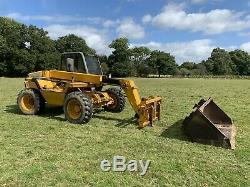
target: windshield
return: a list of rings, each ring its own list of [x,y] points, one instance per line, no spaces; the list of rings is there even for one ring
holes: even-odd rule
[[[81,54],[79,53],[70,53],[66,54],[63,54],[61,58],[61,65],[60,70],[72,72],[86,73],[86,69],[85,68],[83,59]]]
[[[100,64],[97,58],[93,56],[87,56],[86,54],[85,59],[88,70],[88,73],[91,74],[103,75],[102,74],[102,70],[101,72]]]

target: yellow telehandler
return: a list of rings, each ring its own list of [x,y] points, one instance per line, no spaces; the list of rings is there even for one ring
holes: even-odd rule
[[[157,97],[141,98],[139,94],[138,89],[132,80],[110,78],[104,75],[103,75],[100,64],[97,58],[89,55],[85,55],[81,52],[68,52],[62,54],[60,66],[58,70],[47,70],[30,73],[25,80],[25,88],[18,94],[17,103],[22,113],[29,115],[38,114],[44,108],[46,103],[50,105],[63,106],[65,117],[71,123],[83,124],[89,122],[92,117],[93,109],[102,107],[107,111],[116,113],[123,112],[125,105],[125,97],[122,90],[125,92],[128,100],[135,112],[140,128],[142,128],[148,125],[152,125],[154,121],[160,119],[160,109],[161,97]],[[101,89],[106,85],[113,85],[118,86],[121,88],[112,87],[104,91]]]

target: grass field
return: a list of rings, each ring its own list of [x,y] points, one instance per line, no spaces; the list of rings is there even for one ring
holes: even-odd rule
[[[163,97],[162,112],[162,120],[156,123],[153,128],[148,127],[139,131],[131,117],[135,115],[128,103],[125,110],[120,115],[104,112],[96,113],[90,123],[83,125],[74,125],[65,121],[61,109],[56,108],[48,110],[39,116],[26,116],[18,113],[16,102],[16,95],[23,86],[23,79],[14,79],[0,78],[0,186],[46,186],[50,185],[67,186],[199,186],[250,186],[250,80],[200,79],[134,79],[140,90],[141,95],[145,96],[154,95],[159,95]],[[210,95],[220,107],[232,117],[237,127],[236,150],[229,150],[217,147],[189,142],[181,130],[181,120],[191,112],[193,105],[203,97],[207,99]],[[114,155],[121,155],[129,159],[151,159],[151,164],[145,176],[140,176],[139,172],[103,172],[100,168],[100,162],[104,159],[111,160]]]

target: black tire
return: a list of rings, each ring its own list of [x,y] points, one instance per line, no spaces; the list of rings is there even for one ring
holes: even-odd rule
[[[96,87],[95,90],[98,91],[102,91],[103,87],[104,86],[98,86],[100,87]]]
[[[139,114],[137,113],[135,113],[134,118],[139,119]]]
[[[107,90],[106,91],[109,95],[114,101],[114,104],[106,105],[104,106],[104,110],[115,113],[118,113],[123,111],[125,107],[126,101],[125,97],[124,96],[124,95],[120,89],[114,88],[110,88]]]
[[[39,113],[44,109],[45,105],[45,101],[41,94],[36,90],[30,89],[23,89],[23,90],[19,92],[17,99],[17,103],[19,107],[19,109],[23,114],[30,115],[34,115]]]
[[[79,124],[81,124],[88,123],[92,117],[93,111],[93,105],[91,101],[84,93],[80,92],[76,91],[78,92],[73,92],[68,94],[65,99],[64,106],[63,108],[66,120],[67,120],[72,123]],[[74,111],[72,107],[72,106],[74,106]],[[75,107],[78,107],[78,109],[75,109]]]

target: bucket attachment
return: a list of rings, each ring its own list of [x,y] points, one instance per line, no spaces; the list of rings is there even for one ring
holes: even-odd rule
[[[142,98],[141,103],[139,107],[138,113],[138,117],[139,127],[142,128],[146,126],[151,125],[152,126],[154,121],[159,120],[160,120],[160,111],[161,97],[151,97],[147,98]]]
[[[224,148],[235,149],[235,144],[236,128],[231,119],[224,111],[217,106],[211,98],[206,101],[202,98],[197,105],[193,106],[195,110],[187,117],[185,119],[183,122],[184,133],[191,138],[192,141],[224,147]]]

